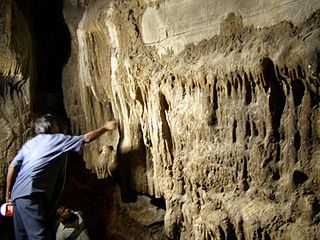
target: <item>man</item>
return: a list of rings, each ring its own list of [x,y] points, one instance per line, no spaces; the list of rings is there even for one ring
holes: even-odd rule
[[[8,167],[6,194],[6,201],[10,201],[10,194],[14,209],[14,215],[13,217],[16,240],[28,239],[30,240],[51,239],[49,216],[53,206],[51,202],[56,190],[56,185],[59,180],[65,165],[65,159],[61,157],[64,153],[72,151],[79,151],[83,143],[88,143],[96,139],[106,132],[116,129],[116,121],[108,121],[102,127],[79,136],[70,136],[59,133],[59,127],[57,122],[52,115],[46,114],[35,120],[35,130],[36,136],[26,142],[21,148]],[[13,185],[13,183],[16,173],[18,174]],[[13,191],[10,193],[11,187]]]
[[[84,220],[83,219],[82,212],[73,211],[69,209],[64,206],[60,206],[57,210],[56,213],[59,219],[59,223],[56,234],[56,240],[89,240],[88,232],[85,226]]]

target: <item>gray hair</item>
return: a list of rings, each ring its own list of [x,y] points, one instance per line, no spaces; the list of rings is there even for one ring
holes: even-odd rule
[[[50,114],[46,114],[37,118],[34,124],[34,130],[36,134],[44,134],[51,133],[52,127],[53,129],[54,124],[56,121],[54,117]]]

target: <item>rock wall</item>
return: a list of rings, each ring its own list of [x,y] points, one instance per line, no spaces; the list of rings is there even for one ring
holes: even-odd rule
[[[64,105],[74,133],[85,132],[99,126],[107,119],[116,118],[119,122],[119,130],[104,136],[93,144],[86,146],[84,156],[87,168],[92,170],[99,179],[112,178],[120,187],[106,187],[112,196],[108,196],[108,217],[106,221],[107,235],[112,239],[314,239],[320,234],[320,180],[319,171],[320,115],[319,104],[320,2],[316,0],[269,0],[226,1],[206,0],[64,0],[64,16],[71,36],[71,52],[63,73]],[[5,170],[14,153],[30,134],[29,126],[35,93],[34,82],[34,41],[30,27],[14,1],[5,0],[0,2],[0,119],[1,123],[0,158],[1,183],[4,183]]]
[[[20,146],[30,135],[30,120],[32,100],[31,94],[32,84],[32,80],[34,77],[32,44],[33,46],[30,30],[25,18],[17,6],[14,1],[4,0],[0,4],[0,92],[0,133],[1,137],[0,142],[0,193],[0,202],[4,202],[5,184],[5,179],[7,167],[9,162],[16,153],[16,151]]]
[[[92,168],[100,178],[109,177],[116,168],[124,199],[132,192],[164,199],[166,204],[164,223],[166,235],[173,239],[315,239],[319,231],[319,123],[319,69],[320,1],[213,1],[202,0],[166,1],[149,0],[131,1],[70,1],[65,1],[64,10],[65,18],[72,37],[72,54],[64,72],[65,107],[75,129],[89,129],[101,123],[102,119],[115,117],[120,123],[119,133],[104,138],[85,155],[88,168]],[[130,226],[124,230],[112,228],[115,235],[127,236]]]

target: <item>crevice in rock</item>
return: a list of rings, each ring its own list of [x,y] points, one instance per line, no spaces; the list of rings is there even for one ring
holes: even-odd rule
[[[249,118],[249,116],[247,116],[247,118],[245,126],[245,135],[248,137],[252,136],[251,135],[251,126],[250,122],[251,122]]]
[[[297,79],[292,81],[292,89],[294,100],[295,105],[296,107],[300,105],[302,103],[302,99],[304,95],[304,93],[305,87],[303,83],[300,79]]]
[[[308,176],[304,173],[298,170],[295,170],[293,173],[292,180],[294,184],[296,187],[308,180]]]
[[[277,77],[273,61],[269,58],[264,58],[260,60],[262,71],[264,82],[264,89],[268,94],[269,102],[268,102],[271,114],[271,118],[272,126],[271,132],[272,136],[270,136],[272,141],[280,141],[280,136],[279,131],[281,116],[282,116],[285,104],[285,95],[281,83]]]
[[[218,233],[219,239],[224,240],[226,240],[226,236],[224,231],[223,230],[221,226],[218,226]]]
[[[163,197],[159,198],[154,197],[152,196],[148,196],[151,198],[150,203],[155,206],[157,207],[165,210],[166,208],[165,199]]]
[[[235,120],[233,121],[232,136],[232,141],[234,144],[237,140],[237,133],[236,135],[237,131],[237,121]]]
[[[253,83],[253,81],[250,81],[247,73],[245,72],[244,71],[244,76],[245,90],[244,88],[245,94],[245,102],[248,106],[251,103],[252,99],[252,94],[254,94],[253,89],[251,86],[251,83]]]
[[[173,158],[173,143],[172,136],[169,124],[168,123],[167,117],[167,113],[169,109],[169,104],[166,99],[164,95],[161,93],[159,93],[160,109],[160,114],[162,125],[162,137],[165,141],[166,140],[168,148],[167,150],[171,157],[172,160]]]
[[[299,151],[301,144],[301,136],[299,131],[297,131],[294,137],[294,145],[296,149],[296,151]]]

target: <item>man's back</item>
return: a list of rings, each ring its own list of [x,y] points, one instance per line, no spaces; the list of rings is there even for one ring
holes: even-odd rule
[[[20,170],[17,176],[16,182],[14,185],[11,196],[12,200],[21,197],[30,195],[33,193],[45,193],[46,198],[50,200],[58,177],[63,167],[63,162],[61,156],[64,153],[72,150],[79,151],[83,140],[83,136],[71,136],[60,134],[39,134],[25,143],[11,163],[16,166],[20,166]]]

